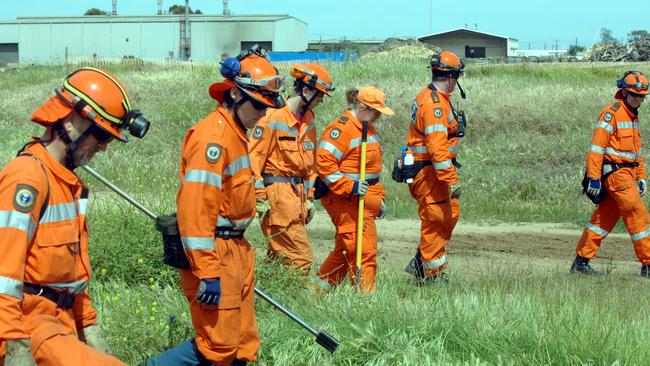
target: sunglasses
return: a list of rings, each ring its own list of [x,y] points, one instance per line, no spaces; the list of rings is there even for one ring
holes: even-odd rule
[[[266,104],[259,101],[251,97],[249,97],[248,100],[251,104],[255,110],[260,111],[267,109],[268,107]]]
[[[645,99],[646,95],[642,94],[632,93],[634,92],[629,92],[630,95],[637,98]]]

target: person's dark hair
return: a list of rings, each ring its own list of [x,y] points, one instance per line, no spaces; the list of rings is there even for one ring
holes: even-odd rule
[[[226,108],[230,109],[234,107],[235,103],[235,102],[232,98],[231,94],[230,93],[230,89],[224,92],[223,103],[224,105],[225,103]]]
[[[352,88],[347,90],[345,96],[346,96],[346,100],[348,104],[351,108],[356,107],[360,104],[357,98],[359,91],[359,90],[355,88]]]
[[[314,90],[316,89],[312,87],[304,82],[300,80],[296,79],[295,81],[294,79],[293,89],[294,95],[300,95],[301,92],[303,87],[307,87],[309,91],[310,90]]]

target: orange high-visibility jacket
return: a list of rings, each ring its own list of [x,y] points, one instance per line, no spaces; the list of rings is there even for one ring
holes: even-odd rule
[[[219,107],[204,119],[195,124],[187,133],[183,144],[180,171],[181,184],[177,196],[177,216],[182,242],[193,272],[200,279],[221,277],[219,272],[222,253],[216,250],[214,243],[216,228],[246,229],[255,216],[255,194],[247,147],[248,141],[245,133],[224,108]]]
[[[316,157],[317,172],[332,193],[342,196],[349,196],[352,192],[355,179],[359,180],[361,152],[362,125],[349,110],[345,110],[343,115],[333,120],[324,131],[319,142]],[[366,148],[366,180],[379,178],[381,173],[383,145],[381,139],[373,125],[369,123]],[[382,189],[380,195],[383,199],[384,193]]]
[[[40,143],[29,145],[25,152],[32,156],[19,156],[10,161],[0,174],[0,339],[28,338],[23,321],[23,307],[31,307],[34,295],[23,294],[23,283],[38,284],[62,291],[77,294],[73,310],[76,326],[80,329],[96,323],[97,313],[91,305],[86,288],[91,272],[88,250],[88,233],[85,214],[87,205],[88,192],[77,175],[55,160]],[[41,214],[49,188],[49,197],[46,210]]]
[[[587,156],[587,175],[593,179],[601,179],[603,161],[608,161],[614,163],[632,163],[637,162],[639,166],[635,170],[637,180],[646,179],[646,174],[643,157],[640,153],[642,142],[640,134],[638,115],[629,110],[622,100],[617,101],[603,109],[600,113]]]
[[[315,158],[315,146],[317,142],[317,133],[313,121],[314,115],[312,111],[308,110],[303,117],[301,122],[294,116],[289,106],[279,109],[269,109],[266,115],[256,125],[252,132],[249,147],[251,166],[255,179],[256,198],[267,199],[263,175],[293,177],[303,178],[305,190],[308,198],[312,198],[316,172],[314,164]]]
[[[412,108],[412,121],[407,138],[407,146],[413,153],[416,161],[431,161],[439,181],[443,181],[450,185],[458,184],[458,179],[452,159],[457,156],[459,139],[453,135],[458,131],[458,125],[455,113],[449,101],[451,94],[443,93],[429,85],[418,94]]]

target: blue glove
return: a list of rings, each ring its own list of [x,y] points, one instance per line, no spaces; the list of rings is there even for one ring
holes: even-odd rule
[[[647,184],[645,180],[643,179],[638,181],[639,192],[641,197],[643,197],[647,191]]]
[[[197,301],[209,305],[217,305],[219,302],[221,291],[220,278],[214,279],[203,279],[201,280],[198,292],[196,296]]]
[[[354,181],[354,183],[352,191],[353,194],[362,196],[366,194],[368,190],[368,185],[367,181],[363,180],[365,181]]]
[[[587,196],[592,200],[600,195],[601,189],[601,184],[600,180],[596,180],[591,178],[588,178],[588,183],[586,191]]]

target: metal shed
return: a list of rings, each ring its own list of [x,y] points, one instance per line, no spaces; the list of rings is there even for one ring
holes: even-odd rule
[[[513,56],[518,47],[518,43],[517,39],[508,37],[465,28],[460,28],[448,31],[424,36],[418,38],[419,42],[427,43],[453,52],[462,57],[469,58],[477,58],[504,57]]]

